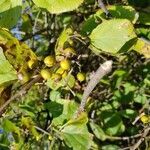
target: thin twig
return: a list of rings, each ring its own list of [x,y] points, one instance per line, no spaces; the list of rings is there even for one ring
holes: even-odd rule
[[[142,137],[138,140],[138,142],[131,147],[130,150],[136,150],[138,147],[139,149],[139,147],[144,140],[145,138],[148,134],[150,130],[150,127],[145,129],[143,135],[142,133]]]
[[[108,61],[107,61],[101,65],[93,75],[93,76],[90,80],[87,86],[84,91],[81,103],[79,109],[78,109],[76,114],[75,115],[76,118],[80,112],[84,111],[84,110],[86,103],[87,99],[92,91],[99,82],[100,80],[101,79],[106,75],[112,70],[112,63],[114,63],[110,60]]]
[[[135,125],[138,120],[144,115],[146,114],[144,112],[142,113],[136,117],[134,121],[133,120],[132,125]]]
[[[132,135],[134,136],[129,136],[119,137],[107,136],[107,139],[114,140],[124,140],[122,141],[127,140],[128,140],[140,137],[142,136],[141,132],[140,134]]]
[[[47,135],[50,135],[50,133],[37,126],[34,126],[36,129],[42,132]]]
[[[100,7],[104,12],[106,15],[107,16],[110,14],[108,10],[104,4],[102,0],[98,0],[98,3]]]
[[[41,12],[41,11],[40,9],[36,16],[34,24],[32,33],[34,34],[36,30],[36,26],[38,21],[39,16]]]
[[[8,100],[0,107],[0,115],[1,115],[4,109],[13,101],[20,96],[21,96],[27,92],[27,90],[29,90],[31,86],[37,82],[38,81],[40,81],[38,80],[42,77],[41,76],[37,76],[37,77],[33,79],[27,84],[18,92],[14,95]]]

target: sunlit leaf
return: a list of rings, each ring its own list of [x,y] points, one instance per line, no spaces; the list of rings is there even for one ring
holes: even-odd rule
[[[6,119],[4,120],[2,125],[4,130],[8,132],[13,132],[19,135],[17,136],[20,136],[20,131],[19,127],[17,127],[15,123],[14,123],[9,120]]]
[[[92,122],[90,122],[90,125],[92,130],[96,137],[102,141],[105,141],[107,137],[106,136],[106,135],[100,126]]]
[[[81,5],[83,1],[84,0],[70,0],[72,1],[64,0],[45,0],[43,4],[43,0],[33,0],[34,3],[39,7],[45,8],[51,13],[57,14],[60,13],[74,10],[75,9]]]
[[[77,120],[75,119],[71,121],[61,130],[62,136],[65,142],[68,146],[73,148],[73,150],[85,150],[90,148],[92,142],[92,138],[90,133],[88,131],[86,125],[87,121],[87,117],[88,116],[84,115],[84,119],[81,117],[82,118],[81,121],[77,119]],[[84,120],[86,121],[83,121]]]
[[[130,20],[132,23],[135,23],[137,20],[139,16],[135,9],[131,6],[123,6],[119,5],[121,6],[109,6],[107,7],[109,11],[113,18],[117,18],[126,19]],[[103,18],[105,18],[105,15],[103,11],[101,10],[97,12],[97,16],[98,14]]]
[[[71,35],[72,35],[73,31],[71,28],[67,28],[63,30],[60,35],[58,39],[57,40],[56,44],[55,49],[56,60],[59,61],[63,59],[64,51],[63,52],[64,48],[65,42],[67,42],[67,39],[68,41]]]
[[[139,94],[135,96],[134,100],[136,103],[145,104],[147,100],[147,97],[144,95]]]
[[[107,52],[113,54],[115,54],[120,51],[123,46],[128,42],[136,37],[135,33],[134,32],[134,28],[132,24],[128,20],[124,19],[114,19],[112,20],[106,21],[96,27],[92,32],[90,36],[91,41],[91,45],[93,45],[96,49],[97,47],[97,51],[102,51]]]
[[[61,87],[65,87],[65,86],[69,88],[72,88],[73,87],[75,83],[75,79],[73,75],[69,74],[66,76],[67,77],[60,79],[62,80],[56,81],[51,78],[47,80],[47,86],[51,88],[53,90],[57,90]]]
[[[50,92],[50,96],[49,96],[51,101],[56,101],[61,98],[61,93],[57,91],[53,90]]]
[[[1,28],[0,29],[0,44],[2,48],[3,46],[4,53],[7,59],[18,72],[20,73],[21,72],[22,74],[24,70],[24,74],[28,74],[27,73],[25,70],[28,68],[27,61],[31,59],[32,60],[37,61],[37,58],[35,54],[29,47],[29,46],[24,43],[21,42],[16,38],[10,34],[10,32]]]
[[[150,58],[150,42],[145,39],[141,38],[138,38],[137,42],[136,43],[133,48],[135,50],[139,53],[144,55],[146,58]]]
[[[138,14],[133,7],[129,6],[117,6],[111,5],[113,6],[108,6],[107,8],[109,11],[113,18],[127,19],[131,21],[133,23],[135,23],[136,22],[138,18]],[[106,19],[106,16],[104,12],[101,9],[99,10],[93,15],[92,15],[86,20],[85,21],[82,26],[81,33],[85,35],[86,35],[92,32],[93,29],[99,25],[102,21]]]
[[[56,102],[62,104],[63,106],[63,111],[61,115],[53,119],[52,123],[56,126],[58,125],[62,125],[64,122],[65,121],[66,121],[72,118],[75,113],[75,112],[77,109],[77,104],[73,101],[61,99],[57,99]]]
[[[17,79],[17,73],[16,71],[9,62],[4,55],[3,52],[2,48],[0,46],[0,86],[6,84],[8,84]]]
[[[120,111],[120,113],[123,117],[131,119],[136,117],[137,113],[135,110],[131,109],[126,109],[122,111]]]

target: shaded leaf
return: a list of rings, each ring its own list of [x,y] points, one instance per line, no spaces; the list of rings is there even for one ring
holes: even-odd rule
[[[45,102],[45,107],[49,112],[50,113],[54,116],[52,117],[57,117],[61,115],[63,111],[63,105],[60,104],[56,102],[51,102],[53,101],[46,103]]]
[[[18,21],[20,16],[21,16],[21,12],[22,6],[21,8],[22,2],[22,0],[1,0],[0,3],[0,27],[11,28],[15,25],[16,25]]]
[[[150,14],[150,13],[146,12],[148,13],[140,12],[139,17],[139,21],[141,24],[150,25],[150,16],[149,18]]]
[[[104,111],[101,113],[101,117],[104,123],[104,127],[106,134],[111,135],[118,135],[124,132],[125,131],[125,127],[122,120],[121,119],[121,118],[118,113],[117,113],[110,111]]]

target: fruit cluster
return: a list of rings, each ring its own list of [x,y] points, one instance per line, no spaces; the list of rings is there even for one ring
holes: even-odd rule
[[[54,81],[60,81],[62,79],[66,78],[68,74],[71,69],[71,62],[70,60],[71,56],[75,55],[75,51],[74,49],[69,47],[69,48],[64,49],[63,52],[65,56],[62,60],[58,61],[57,61],[55,56],[53,55],[49,55],[44,58],[43,62],[44,64],[43,69],[40,70],[40,74],[43,79],[45,80],[52,79]],[[37,66],[38,62],[37,60],[30,59],[27,63],[28,68],[29,70],[33,70]],[[86,78],[85,79],[85,74],[81,72],[78,72],[76,76],[76,77],[79,82],[83,82]],[[29,81],[30,77],[28,73],[24,73],[23,76],[22,83],[27,83],[25,82]]]
[[[51,55],[50,55],[46,57],[45,56],[44,63],[46,67],[47,68],[42,69],[40,73],[44,80],[48,80],[50,78],[57,81],[58,80],[67,76],[67,74],[71,67],[71,63],[69,59],[65,59],[60,62],[56,62],[55,57]]]
[[[63,52],[65,55],[64,59],[60,60],[62,61],[57,62],[54,56],[50,55],[44,58],[44,63],[46,67],[47,68],[42,69],[40,73],[44,80],[47,80],[51,78],[52,79],[58,81],[56,80],[60,80],[66,77],[67,77],[69,70],[70,72],[71,67],[71,63],[70,59],[67,59],[71,57],[71,55],[75,55],[75,51],[74,49],[69,47],[69,48],[64,49]],[[81,72],[79,72],[78,74],[77,72],[76,78],[81,82],[85,80],[85,74]]]

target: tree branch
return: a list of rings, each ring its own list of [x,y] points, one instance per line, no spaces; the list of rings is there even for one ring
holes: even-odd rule
[[[14,95],[8,100],[0,107],[0,115],[1,115],[4,109],[13,101],[20,96],[21,96],[27,92],[27,90],[29,90],[32,85],[36,83],[36,82],[40,80],[41,76],[37,76],[37,77],[33,79],[27,84],[18,92]]]
[[[99,83],[100,79],[101,79],[106,75],[112,70],[112,63],[114,63],[110,60],[108,61],[107,61],[101,65],[93,75],[87,86],[84,91],[81,103],[79,109],[78,109],[76,114],[74,115],[77,116],[82,112],[83,112],[86,104],[87,99],[90,94],[97,84]]]

